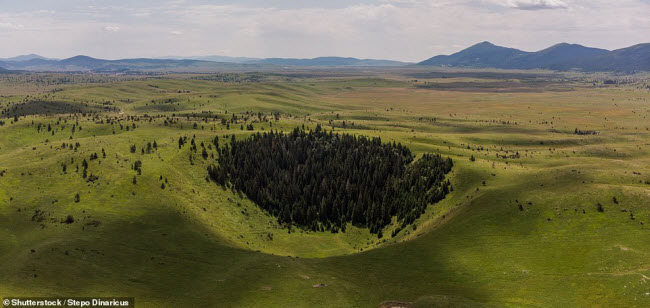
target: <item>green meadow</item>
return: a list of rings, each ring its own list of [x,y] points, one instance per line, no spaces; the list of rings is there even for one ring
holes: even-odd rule
[[[66,78],[56,74],[5,75],[0,82],[0,296],[134,296],[138,307],[578,307],[650,307],[650,89],[647,75],[619,76],[504,71],[496,77],[429,78],[422,72],[394,69],[340,72],[320,70],[278,73],[217,75],[97,76]],[[273,130],[289,132],[296,127],[314,128],[318,125],[335,132],[380,137],[383,142],[399,142],[418,155],[431,152],[451,157],[455,163],[449,177],[454,189],[444,200],[430,205],[416,222],[392,236],[396,223],[387,226],[381,238],[362,227],[349,226],[345,233],[318,232],[284,227],[240,192],[207,180],[207,167],[216,162],[212,141],[217,135],[224,145],[232,134],[239,138]],[[197,143],[198,152],[177,142],[184,137]],[[617,84],[602,84],[611,77]]]

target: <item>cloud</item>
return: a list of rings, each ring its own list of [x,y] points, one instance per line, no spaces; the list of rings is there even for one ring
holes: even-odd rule
[[[565,9],[569,7],[564,1],[560,0],[507,0],[502,3],[508,7],[524,10],[532,10],[555,9]]]
[[[419,61],[438,54],[448,54],[481,41],[532,51],[541,49],[562,41],[609,49],[615,49],[646,41],[650,30],[650,20],[646,16],[650,6],[647,0],[617,0],[615,4],[609,0],[335,0],[326,5],[314,0],[301,2],[248,0],[223,4],[228,1],[191,1],[181,2],[159,1],[157,5],[139,1],[124,1],[106,6],[80,7],[75,0],[61,0],[39,6],[39,10],[56,10],[56,14],[45,14],[40,11],[30,11],[26,3],[13,10],[4,7],[0,12],[0,42],[13,42],[0,47],[0,57],[29,53],[42,53],[50,57],[62,58],[78,54],[107,58],[154,57],[169,55],[206,55],[228,50],[229,55],[260,57],[311,57],[332,55]],[[106,31],[106,35],[97,35],[97,31]]]
[[[7,22],[9,23],[0,23],[0,29],[4,29],[17,30],[24,29],[24,25],[20,24],[18,24]]]
[[[116,26],[105,26],[103,29],[104,31],[109,32],[118,32],[120,29],[120,27]]]

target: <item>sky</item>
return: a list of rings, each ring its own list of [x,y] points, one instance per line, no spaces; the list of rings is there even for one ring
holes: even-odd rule
[[[439,54],[449,54],[483,41],[529,51],[536,51],[561,42],[575,43],[612,50],[650,41],[650,0],[348,0],[241,0],[237,1],[205,0],[120,0],[110,1],[88,0],[0,0],[0,58],[33,53],[48,57],[65,58],[81,54],[99,58],[112,59],[145,57],[221,55],[225,56],[310,58],[321,56],[342,56],[409,61],[420,61]]]

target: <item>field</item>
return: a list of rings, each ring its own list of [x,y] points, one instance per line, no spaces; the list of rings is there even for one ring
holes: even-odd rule
[[[207,306],[374,307],[410,306],[493,307],[650,307],[650,93],[647,75],[621,76],[570,73],[497,71],[354,70],[350,69],[247,74],[138,76],[127,78],[92,76],[68,78],[49,74],[2,75],[0,88],[0,296],[133,296],[141,307]],[[284,228],[242,194],[207,180],[207,166],[215,163],[212,141],[217,135],[224,144],[233,134],[242,139],[255,132],[289,131],[298,126],[312,129],[318,124],[335,132],[381,137],[384,142],[399,142],[418,154],[432,152],[451,157],[455,165],[449,177],[454,189],[443,201],[430,205],[417,222],[391,237],[396,225],[389,225],[381,238],[363,228],[349,227],[345,233],[316,232]],[[178,144],[178,139],[194,140],[198,151]],[[83,160],[87,160],[87,177],[83,177]]]

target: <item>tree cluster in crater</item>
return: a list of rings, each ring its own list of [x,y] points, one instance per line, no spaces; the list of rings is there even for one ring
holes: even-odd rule
[[[437,154],[425,154],[416,161],[410,150],[400,144],[382,143],[381,139],[327,132],[319,126],[310,132],[297,128],[288,134],[276,132],[258,133],[249,138],[237,140],[233,135],[229,144],[221,147],[215,142],[219,154],[217,158],[218,164],[208,166],[209,178],[222,185],[231,185],[235,189],[243,192],[254,202],[277,218],[279,222],[288,226],[293,225],[312,230],[345,231],[347,223],[368,228],[381,236],[382,231],[396,216],[399,228],[414,222],[425,210],[428,204],[441,200],[453,189],[445,176],[453,166],[452,160]]]

